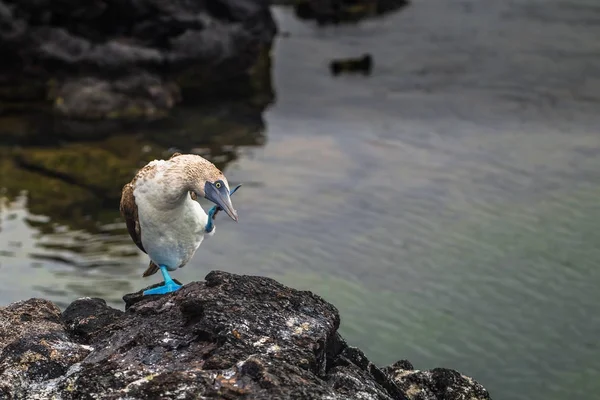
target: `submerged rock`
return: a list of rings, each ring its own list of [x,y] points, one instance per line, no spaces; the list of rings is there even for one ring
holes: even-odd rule
[[[253,80],[270,79],[270,75],[259,70],[270,66],[263,59],[268,57],[276,27],[266,0],[216,0],[206,1],[166,0],[85,1],[73,0],[49,1],[0,0],[0,57],[3,61],[0,67],[0,97],[3,101],[52,100],[56,112],[71,117],[94,119],[99,118],[121,118],[156,117],[164,114],[180,100],[180,94],[190,88],[208,98],[232,89],[239,96],[239,86],[246,86],[251,91],[271,86]]]
[[[244,276],[215,271],[207,275],[205,282],[194,282],[169,295],[144,297],[140,292],[124,296],[126,312],[108,307],[102,299],[85,298],[75,301],[62,312],[51,302],[35,299],[12,304],[0,310],[0,399],[195,399],[200,398],[243,399],[344,399],[477,400],[490,398],[486,390],[476,382],[451,370],[413,371],[409,363],[403,362],[381,369],[371,363],[361,351],[348,345],[337,332],[340,322],[337,308],[312,293],[288,288],[269,278]]]
[[[409,400],[457,400],[488,399],[489,395],[486,389],[472,378],[465,376],[454,370],[442,368],[438,368],[428,371],[415,370],[411,363],[406,360],[397,361],[394,365],[385,368],[384,371],[403,391]]]
[[[347,23],[357,22],[364,19],[371,18],[399,10],[409,5],[409,0],[275,0],[274,2],[278,4],[293,5],[295,13],[299,19],[316,20],[319,25]]]

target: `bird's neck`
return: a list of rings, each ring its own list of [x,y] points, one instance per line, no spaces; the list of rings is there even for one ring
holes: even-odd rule
[[[149,185],[154,186],[147,194],[152,197],[152,201],[157,209],[174,209],[183,206],[185,201],[189,199],[189,193],[192,188],[192,184],[186,175],[178,173],[168,173],[171,171],[167,171],[161,180],[156,182],[148,182]]]
[[[149,190],[145,191],[150,201],[159,209],[172,209],[180,207],[184,205],[186,200],[190,199],[190,191],[198,192],[197,182],[201,182],[205,171],[199,163],[177,163],[173,162],[159,165],[157,169],[158,174],[151,179],[144,182]]]

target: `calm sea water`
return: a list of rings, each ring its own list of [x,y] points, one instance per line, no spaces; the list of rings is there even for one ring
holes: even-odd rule
[[[451,367],[475,378],[489,389],[494,399],[552,400],[600,398],[600,229],[600,5],[594,0],[534,0],[480,1],[417,0],[400,13],[354,25],[322,28],[296,20],[289,9],[273,8],[281,29],[290,35],[278,39],[274,52],[274,84],[278,100],[262,116],[245,116],[234,123],[214,121],[214,111],[182,110],[175,125],[115,133],[90,142],[65,141],[63,145],[23,147],[28,135],[22,118],[3,118],[0,124],[4,137],[3,196],[0,218],[0,304],[36,296],[50,298],[62,306],[81,296],[99,296],[122,308],[121,295],[159,281],[159,277],[140,278],[148,260],[130,240],[118,215],[118,201],[102,199],[94,183],[102,181],[114,192],[121,189],[110,168],[124,157],[146,162],[170,147],[169,138],[178,138],[175,148],[207,154],[222,165],[230,181],[246,183],[233,200],[241,216],[238,225],[221,217],[216,237],[206,240],[190,264],[173,275],[184,282],[201,279],[212,269],[267,275],[298,288],[312,290],[338,306],[342,316],[342,333],[380,365],[407,358],[418,368]],[[22,166],[61,159],[82,149],[103,149],[98,156],[109,172],[88,166],[74,184]],[[330,77],[327,66],[332,57],[358,56],[367,51],[375,57],[374,75]]]

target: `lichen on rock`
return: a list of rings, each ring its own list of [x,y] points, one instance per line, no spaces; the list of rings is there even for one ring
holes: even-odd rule
[[[0,310],[0,398],[13,398],[24,399],[35,398],[45,386],[42,382],[46,382],[50,384],[55,380],[66,375],[71,367],[86,357],[93,348],[74,342],[64,328],[59,307],[48,301],[37,299],[31,299],[23,302],[14,303]]]
[[[283,399],[464,400],[490,399],[488,393],[476,382],[451,370],[439,369],[423,372],[409,370],[406,362],[379,369],[358,349],[347,345],[338,332],[340,318],[336,308],[311,292],[294,290],[266,277],[241,276],[213,270],[203,282],[191,282],[176,292],[162,296],[142,296],[142,291],[125,296],[125,312],[108,307],[102,299],[86,298],[76,300],[62,312],[49,301],[33,299],[0,309],[0,398],[17,399],[195,399],[200,398],[245,399]]]
[[[471,378],[461,374],[455,370],[443,368],[437,368],[425,371],[415,370],[411,363],[406,360],[397,361],[394,365],[385,368],[385,371],[392,379],[404,392],[409,400],[436,400],[440,399],[449,400],[467,400],[490,399],[489,395],[486,389],[480,384]]]

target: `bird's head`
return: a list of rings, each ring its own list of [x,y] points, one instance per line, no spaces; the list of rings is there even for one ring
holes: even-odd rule
[[[230,196],[230,191],[228,181],[221,171],[216,168],[211,168],[201,177],[197,178],[194,190],[197,196],[206,198],[224,210],[230,218],[237,222],[238,218],[237,212],[233,207]]]
[[[230,197],[230,191],[228,181],[222,172],[212,163],[199,155],[175,153],[168,161],[170,165],[167,173],[166,178],[176,182],[181,182],[180,185],[175,184],[179,191],[187,195],[191,192],[192,198],[195,200],[200,197],[204,197],[214,203],[228,214],[230,218],[237,222],[238,218],[237,212],[233,207]]]

